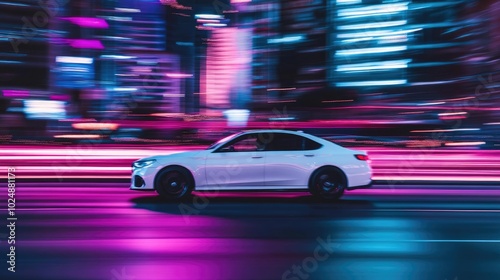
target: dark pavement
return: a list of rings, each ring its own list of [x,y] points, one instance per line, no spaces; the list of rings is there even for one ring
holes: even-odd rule
[[[154,279],[294,279],[368,279],[372,280],[411,279],[461,280],[466,279],[500,279],[500,186],[453,186],[425,185],[385,187],[380,184],[373,189],[348,192],[341,202],[329,203],[317,201],[305,193],[246,193],[224,192],[198,195],[181,203],[164,202],[153,193],[128,191],[128,183],[16,183],[16,273],[8,272],[5,259],[8,252],[4,225],[1,245],[2,267],[0,279],[46,279],[50,280],[91,279],[139,280]],[[2,212],[6,213],[7,194],[2,194]]]

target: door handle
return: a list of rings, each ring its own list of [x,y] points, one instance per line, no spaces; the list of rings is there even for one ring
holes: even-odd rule
[[[262,158],[262,156],[252,156],[252,158]]]
[[[312,154],[306,154],[303,156],[310,157],[314,157],[314,155]]]

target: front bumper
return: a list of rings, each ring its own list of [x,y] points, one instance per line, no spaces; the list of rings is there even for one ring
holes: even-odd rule
[[[145,167],[147,168],[136,169],[138,170],[133,170],[131,178],[130,190],[148,191],[152,191],[154,190],[154,186],[153,181],[154,181],[155,169],[153,168]]]

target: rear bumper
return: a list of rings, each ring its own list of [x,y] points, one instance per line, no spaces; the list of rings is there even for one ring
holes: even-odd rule
[[[353,187],[349,187],[347,190],[365,189],[370,188],[373,186],[373,180],[370,180],[370,183],[365,185],[357,186]]]

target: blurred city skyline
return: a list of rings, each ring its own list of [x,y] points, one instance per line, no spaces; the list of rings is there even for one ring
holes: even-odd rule
[[[370,136],[410,136],[430,138],[432,132],[453,132],[465,141],[486,135],[495,142],[500,117],[496,109],[500,105],[497,97],[500,53],[500,2],[494,1],[311,0],[275,1],[249,0],[144,0],[86,1],[64,0],[34,1],[1,1],[2,15],[0,50],[0,114],[3,121],[3,139],[27,138],[34,129],[46,138],[68,135],[86,135],[89,127],[100,137],[119,133],[129,136],[151,138],[169,137],[169,131],[206,129],[206,123],[192,124],[198,121],[223,121],[237,129],[267,127],[278,124],[281,128],[316,128],[326,135],[348,134]],[[243,117],[242,122],[236,124],[228,119]],[[326,125],[318,125],[318,121],[331,121]],[[95,123],[104,123],[104,131]]]

